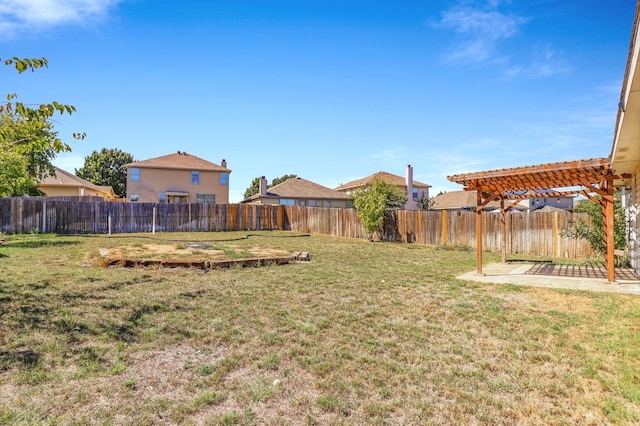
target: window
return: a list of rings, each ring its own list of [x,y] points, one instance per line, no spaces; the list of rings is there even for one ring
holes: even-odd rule
[[[280,204],[283,205],[295,205],[295,200],[291,199],[280,199]]]
[[[317,206],[316,205],[316,200],[308,200],[308,206],[313,207]]]
[[[413,195],[413,200],[418,200],[418,190],[417,188],[413,188],[413,192],[412,197]]]
[[[196,193],[195,195],[196,199],[196,203],[204,203],[215,204],[216,200],[216,195],[214,194],[200,194]]]
[[[191,183],[194,184],[199,184],[200,182],[200,172],[198,171],[192,171],[191,174]]]
[[[139,194],[131,194],[130,197],[130,201],[133,202],[138,202],[139,200]]]
[[[133,181],[139,181],[140,179],[140,169],[138,168],[130,168],[130,180]]]
[[[159,195],[159,203],[167,203],[167,196],[165,192],[160,192]]]
[[[223,173],[220,173],[220,184],[223,185],[228,185],[229,181],[229,173],[225,172],[221,172]]]

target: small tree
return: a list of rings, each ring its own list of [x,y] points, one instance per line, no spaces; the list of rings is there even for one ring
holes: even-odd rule
[[[352,196],[353,204],[364,227],[371,240],[379,236],[383,228],[385,211],[388,209],[395,209],[400,208],[405,205],[407,201],[407,197],[398,187],[391,185],[380,179],[376,179],[373,183],[363,188],[356,191]]]
[[[245,191],[243,195],[245,199],[250,197],[258,193],[260,189],[259,188],[261,178],[256,176],[252,181],[249,187]],[[278,178],[274,178],[271,183],[268,187],[272,187],[292,178],[298,177],[294,174],[287,174]]]
[[[111,186],[118,197],[122,197],[126,196],[127,171],[125,165],[134,161],[133,155],[117,149],[111,149],[103,148],[100,152],[94,151],[84,159],[84,166],[74,171],[76,175],[97,185],[102,185]]]
[[[419,199],[418,198],[417,203],[419,210],[426,211],[430,210],[433,208],[434,200],[427,195],[427,193],[423,192]]]
[[[604,222],[604,217],[601,204],[592,200],[581,200],[575,207],[574,212],[579,213],[586,213],[589,217],[589,223],[582,219],[577,219],[570,224],[568,229],[564,231],[563,235],[574,238],[586,239],[594,251],[602,254],[606,252],[606,240]],[[616,249],[624,250],[626,246],[626,233],[625,214],[621,204],[621,195],[619,191],[614,192],[614,245]]]

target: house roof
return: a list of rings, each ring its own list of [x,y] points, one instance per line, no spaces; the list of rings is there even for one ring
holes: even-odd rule
[[[457,210],[468,209],[475,210],[477,202],[477,191],[468,191],[460,190],[458,191],[453,191],[440,194],[435,197],[434,198],[432,209],[437,210]],[[485,210],[494,209],[500,209],[500,203],[496,201],[491,201],[485,208]]]
[[[242,201],[245,202],[252,201],[263,197],[282,198],[303,199],[346,200],[350,198],[348,195],[299,177],[294,177],[267,189],[267,195],[256,194]]]
[[[175,153],[153,158],[146,160],[133,162],[125,165],[128,168],[134,167],[141,168],[177,169],[197,170],[204,171],[232,172],[231,170],[193,155],[180,151]]]
[[[113,188],[110,186],[99,186],[57,167],[54,167],[55,172],[55,176],[48,175],[38,183],[38,187],[50,187],[54,186],[75,187],[84,187],[96,191],[113,195]]]
[[[632,30],[629,50],[620,99],[611,154],[610,155],[612,167],[615,173],[620,174],[634,173],[640,160],[640,126],[640,74],[639,70],[640,34],[639,28],[640,24],[640,2],[637,2]]]
[[[532,210],[532,212],[538,212],[542,213],[549,212],[566,212],[569,210],[547,205],[540,208]]]
[[[392,185],[406,187],[406,181],[405,177],[400,176],[383,171],[380,171],[364,178],[345,183],[334,189],[337,191],[342,191],[362,187],[371,184],[377,179],[381,179],[385,182]],[[414,188],[430,188],[431,186],[427,184],[414,180],[413,183]]]

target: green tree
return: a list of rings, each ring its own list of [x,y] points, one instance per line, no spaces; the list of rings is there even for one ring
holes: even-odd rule
[[[563,231],[565,236],[576,238],[585,239],[589,242],[592,249],[597,252],[602,254],[606,252],[606,241],[604,225],[604,216],[602,206],[597,202],[589,199],[578,201],[573,212],[580,213],[586,213],[589,217],[589,221],[578,219],[572,222],[567,230]],[[619,190],[614,193],[614,243],[615,249],[623,250],[626,246],[626,232],[625,213],[621,203],[621,194]]]
[[[51,163],[57,152],[68,150],[68,146],[60,141],[47,120],[33,119],[29,120],[10,111],[5,110],[0,115],[0,196],[43,195],[38,188],[38,181],[55,172]]]
[[[84,159],[84,165],[79,169],[74,170],[76,175],[97,185],[111,186],[118,197],[122,197],[126,196],[127,171],[125,165],[134,161],[133,155],[118,149],[111,149],[103,148],[100,152],[94,151]]]
[[[398,187],[391,185],[380,179],[376,179],[373,183],[356,191],[352,196],[353,204],[364,227],[371,240],[378,237],[383,228],[385,211],[388,209],[395,209],[403,207],[407,201],[407,197]]]
[[[50,120],[56,114],[71,114],[76,111],[74,106],[61,104],[55,101],[33,107],[17,102],[17,94],[8,94],[5,103],[0,104],[0,196],[34,195],[41,194],[37,187],[38,181],[48,174],[54,174],[52,161],[59,152],[70,151],[70,146],[59,139]],[[19,73],[29,70],[34,71],[39,68],[48,66],[47,58],[33,59],[13,57],[9,59],[0,59],[6,66],[14,66]],[[72,136],[81,140],[86,135],[77,133]]]
[[[261,178],[256,176],[252,181],[249,187],[245,191],[243,195],[244,199],[251,197],[259,192],[260,182]],[[272,179],[271,184],[267,186],[268,188],[279,184],[289,179],[297,177],[297,175],[293,174],[287,174],[280,177]]]
[[[434,200],[425,193],[423,192],[419,199],[418,198],[417,203],[419,210],[426,211],[430,210],[433,208]]]

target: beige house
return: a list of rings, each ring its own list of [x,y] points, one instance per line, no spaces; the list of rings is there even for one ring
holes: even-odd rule
[[[637,240],[640,232],[640,74],[639,69],[640,31],[640,2],[637,2],[627,63],[621,93],[610,160],[614,174],[625,174],[627,178],[615,182],[616,186],[622,187],[625,194],[623,198],[627,212],[628,234],[628,250],[632,265],[636,272],[640,274],[640,244]]]
[[[373,183],[375,180],[380,179],[384,181],[388,184],[397,186],[407,195],[408,200],[405,206],[405,210],[419,210],[418,201],[423,197],[429,197],[429,191],[430,185],[413,180],[413,167],[409,164],[406,169],[406,173],[404,177],[381,171],[361,179],[355,180],[341,185],[334,190],[349,195],[353,194],[357,190]]]
[[[227,204],[229,200],[229,176],[231,172],[226,166],[226,160],[223,159],[220,165],[215,164],[185,152],[178,151],[172,154],[127,164],[127,200],[133,202],[184,203],[198,203]]]
[[[105,199],[113,199],[117,198],[111,186],[99,186],[61,169],[54,166],[55,176],[48,175],[38,183],[38,188],[49,197],[87,197],[91,196],[96,197],[101,197]]]
[[[267,179],[263,176],[260,180],[259,192],[240,202],[244,203],[271,204],[291,205],[317,207],[324,207],[347,208],[350,204],[350,196],[299,177],[291,178],[286,181],[267,189]]]
[[[477,191],[468,191],[460,190],[458,191],[452,191],[440,194],[434,197],[432,208],[434,210],[459,211],[476,211],[477,197]],[[483,208],[486,211],[500,210],[500,203],[497,201],[492,201]]]

